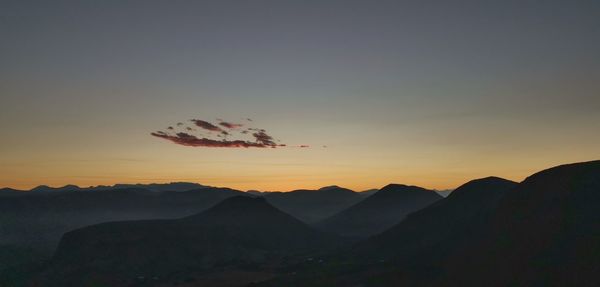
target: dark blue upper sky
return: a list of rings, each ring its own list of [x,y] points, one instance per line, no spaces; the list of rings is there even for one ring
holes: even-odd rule
[[[474,175],[492,173],[515,178],[553,163],[589,159],[600,156],[600,85],[600,6],[597,1],[216,1],[0,1],[0,131],[3,135],[0,154],[6,177],[0,176],[0,185],[26,186],[50,182],[104,183],[113,179],[134,180],[190,179],[227,185],[231,180],[240,186],[274,188],[295,184],[317,185],[354,179],[349,184],[358,188],[380,185],[398,179],[438,187],[449,187]],[[287,142],[331,147],[326,151],[291,151],[272,153],[210,151],[176,147],[149,137],[148,133],[175,122],[198,117],[210,119],[223,118],[235,121],[250,117]],[[148,172],[139,161],[180,167],[181,173]],[[50,175],[42,175],[49,165],[65,168]],[[226,176],[213,168],[220,164],[235,174]],[[98,176],[108,166],[114,167],[114,172]],[[250,172],[243,165],[251,165],[260,171]],[[198,157],[205,161],[188,162],[189,157]],[[508,168],[519,165],[521,170]]]

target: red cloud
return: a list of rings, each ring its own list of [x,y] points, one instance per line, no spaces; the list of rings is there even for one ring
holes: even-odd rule
[[[266,130],[250,127],[242,130],[238,129],[245,125],[228,122],[223,120],[218,120],[218,124],[227,130],[206,121],[195,119],[191,119],[194,124],[202,129],[218,133],[208,133],[208,135],[202,135],[194,129],[188,127],[184,128],[191,133],[181,132],[172,133],[176,130],[171,126],[167,127],[167,132],[161,131],[151,132],[152,136],[164,139],[183,146],[200,147],[216,147],[239,148],[248,148],[252,147],[261,148],[269,148],[286,147],[286,144],[278,144],[279,140],[274,139],[271,135],[267,134]],[[248,140],[248,134],[252,135],[255,140]],[[178,127],[183,126],[183,123],[176,123]],[[309,147],[306,145],[302,145],[294,147]],[[235,139],[235,136],[242,137],[242,139]],[[196,135],[192,134],[196,131]]]
[[[165,139],[181,145],[195,147],[216,147],[239,148],[245,148],[254,147],[261,148],[272,147],[276,147],[276,145],[269,145],[262,143],[256,142],[252,142],[240,140],[216,140],[204,138],[199,138],[195,136],[185,133],[180,132],[175,135],[170,135],[166,133],[160,131],[151,133],[151,135],[157,137]]]

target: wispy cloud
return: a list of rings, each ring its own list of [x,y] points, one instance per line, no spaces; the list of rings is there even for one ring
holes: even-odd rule
[[[232,123],[224,121],[222,121],[218,124],[229,129],[235,129],[243,127],[243,124]]]
[[[157,137],[165,139],[177,144],[185,146],[198,147],[215,147],[238,148],[247,148],[252,147],[265,148],[269,147],[274,148],[279,145],[272,145],[259,142],[253,142],[241,140],[217,140],[205,138],[199,138],[193,135],[187,134],[189,133],[180,132],[174,135],[171,135],[160,131],[151,133],[151,135]]]
[[[219,132],[223,131],[222,129],[215,125],[209,122],[201,120],[194,119],[190,120],[197,126],[206,130],[211,131]]]
[[[279,141],[273,137],[264,129],[249,127],[241,129],[245,125],[230,122],[219,119],[217,125],[207,121],[192,118],[191,122],[196,126],[208,132],[201,135],[192,127],[186,126],[182,123],[177,123],[176,127],[170,126],[164,131],[151,132],[152,136],[164,139],[179,145],[194,147],[210,147],[233,148],[251,148],[249,147],[262,148],[293,147],[305,148],[309,145],[300,145],[290,146],[286,144],[279,143]],[[248,123],[252,120],[247,119]]]

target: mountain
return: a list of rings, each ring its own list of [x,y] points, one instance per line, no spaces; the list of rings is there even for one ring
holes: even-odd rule
[[[250,272],[261,278],[267,276],[264,271],[279,264],[286,258],[292,255],[313,251],[334,244],[334,238],[316,231],[300,221],[282,212],[271,205],[263,198],[258,197],[236,196],[225,200],[206,211],[182,219],[168,220],[154,220],[105,223],[87,227],[70,232],[64,235],[47,271],[38,279],[45,286],[90,286],[90,284],[105,284],[109,286],[130,286],[141,280],[151,280],[144,285],[164,284],[185,280],[203,287],[212,273],[224,273]]]
[[[168,218],[176,218],[190,215],[201,211],[224,199],[237,195],[247,195],[243,192],[225,188],[214,188],[213,187],[180,192],[161,191],[150,191],[145,189],[129,188],[89,191],[29,192],[23,192],[15,196],[0,196],[0,244],[13,244],[33,246],[51,250],[58,242],[62,234],[70,230],[88,225],[111,221]]]
[[[452,189],[446,189],[444,190],[435,190],[438,194],[444,197],[448,197],[453,191]]]
[[[81,190],[81,188],[75,185],[66,185],[62,187],[52,187],[45,185],[41,185],[29,190],[32,192],[53,192],[68,191],[72,191]]]
[[[600,286],[600,160],[555,167],[536,173],[517,185],[498,178],[486,178],[470,182],[460,187],[447,198],[408,216],[405,220],[379,235],[361,242],[349,249],[344,254],[332,256],[327,267],[321,265],[305,266],[292,276],[284,276],[259,284],[263,286],[410,286],[418,287],[485,286],[499,287],[504,286]]]
[[[169,183],[134,184],[117,184],[110,186],[103,185],[86,187],[80,187],[76,185],[66,185],[62,187],[52,187],[45,185],[41,185],[31,189],[28,191],[35,192],[53,192],[76,191],[88,191],[105,190],[128,189],[142,189],[159,192],[162,191],[179,191],[177,192],[199,189],[209,187],[197,183],[181,182],[173,182]],[[10,189],[9,187],[4,189]]]
[[[363,259],[369,258],[377,260],[386,260],[393,259],[413,263],[417,260],[425,258],[429,261],[434,262],[446,253],[448,247],[469,237],[472,231],[480,229],[492,212],[494,212],[502,197],[515,187],[518,183],[496,177],[489,177],[470,181],[462,185],[446,198],[408,215],[404,220],[384,232],[358,244],[353,249],[352,254]]]
[[[600,161],[588,162],[564,165],[545,170],[528,177],[503,199],[488,226],[481,233],[479,240],[470,242],[457,249],[452,257],[445,264],[446,271],[440,279],[432,284],[436,286],[600,286]]]
[[[367,190],[361,191],[359,192],[361,195],[368,196],[369,196],[376,193],[376,192],[380,190],[377,189],[371,189]]]
[[[23,194],[23,191],[15,189],[9,188],[1,188],[0,191],[0,196],[9,196]]]
[[[365,198],[365,195],[354,191],[336,186],[329,186],[314,190],[296,190],[288,192],[271,192],[262,194],[267,200],[267,201],[283,211],[292,215],[307,223],[314,223],[328,217],[349,207]]]
[[[171,191],[180,192],[200,189],[209,187],[199,184],[195,183],[183,182],[171,182],[173,183],[156,184],[158,183],[146,184],[116,184],[112,186],[112,189],[135,188],[139,188],[157,192]]]
[[[390,184],[358,203],[314,225],[322,230],[325,230],[349,237],[368,237],[381,232],[402,220],[408,214],[431,204],[443,198],[433,191],[414,186],[410,186],[395,184]]]

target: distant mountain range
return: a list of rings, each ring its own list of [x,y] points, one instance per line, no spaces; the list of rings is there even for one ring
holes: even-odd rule
[[[164,183],[160,184],[156,183],[148,184],[116,184],[111,186],[103,185],[87,187],[80,187],[76,185],[67,185],[60,187],[52,187],[45,185],[38,186],[29,190],[18,190],[10,188],[6,188],[0,189],[0,193],[6,191],[19,191],[24,192],[28,191],[35,192],[47,192],[80,191],[100,191],[107,190],[130,189],[134,188],[157,192],[162,191],[186,191],[198,189],[207,188],[208,186],[201,185],[201,184],[185,182],[174,182],[170,183]]]
[[[63,233],[79,227],[110,221],[135,220],[184,217],[204,210],[231,196],[263,196],[276,207],[306,222],[313,222],[335,213],[367,197],[368,193],[359,193],[335,186],[326,187],[318,190],[298,190],[290,192],[256,192],[250,193],[227,188],[210,187],[194,183],[177,182],[164,184],[118,184],[109,187],[105,186],[82,188],[72,185],[56,188],[41,186],[25,192],[12,189],[0,189],[0,226],[4,232],[0,232],[0,244],[14,244],[41,247],[52,251]]]

